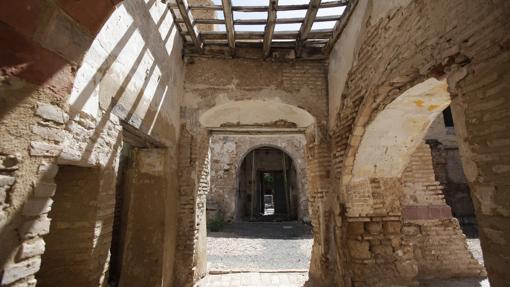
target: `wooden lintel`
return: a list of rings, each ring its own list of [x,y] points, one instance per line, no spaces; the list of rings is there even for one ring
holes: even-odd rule
[[[270,55],[271,47],[276,21],[278,0],[270,0],[269,6],[267,12],[268,12],[267,21],[265,28],[264,34],[263,51],[264,58],[266,58]]]
[[[228,43],[231,51],[231,55],[234,56],[235,54],[235,35],[234,24],[232,8],[231,0],[222,0],[225,23],[227,33]]]
[[[321,0],[310,0],[310,2],[308,10],[307,10],[305,18],[300,28],[299,34],[297,39],[296,54],[299,58],[301,56],[304,43],[308,37],[311,30],[321,3]]]
[[[197,49],[200,50],[202,49],[203,45],[200,35],[197,29],[193,24],[194,23],[193,16],[191,15],[187,0],[175,0],[176,5],[179,10],[184,23],[187,29],[189,37],[190,36],[192,40],[192,41]]]

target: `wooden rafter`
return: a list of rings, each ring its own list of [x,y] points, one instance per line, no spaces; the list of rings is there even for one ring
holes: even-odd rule
[[[233,21],[233,25],[265,25],[267,20],[265,19],[238,19]],[[216,24],[225,25],[226,23],[224,19],[199,18],[195,18],[194,21],[195,24]],[[303,17],[297,17],[293,18],[276,18],[276,24],[285,24],[302,23],[305,18]],[[329,15],[327,16],[321,16],[315,18],[315,22],[323,22],[336,21],[340,20],[341,16],[337,15]],[[177,22],[179,23],[183,23],[183,19],[178,19]]]
[[[236,40],[259,39],[265,39],[265,32],[259,32],[237,31],[236,34]],[[227,40],[227,35],[225,31],[203,31],[201,34],[202,39],[207,40]],[[272,39],[285,40],[295,40],[298,35],[298,32],[290,31],[276,31],[278,32],[273,32]],[[333,29],[320,29],[309,32],[309,37],[315,39],[329,39],[333,33]]]
[[[305,18],[300,28],[299,34],[297,39],[296,54],[299,58],[301,56],[304,43],[308,37],[309,34],[311,30],[321,3],[321,0],[310,0],[310,4],[308,10],[307,10]]]
[[[243,12],[265,12],[268,10],[268,6],[232,6],[232,11]],[[292,5],[279,5],[277,8],[278,11],[307,10],[309,8],[309,4],[294,4]],[[219,11],[223,10],[222,5],[199,4],[195,5],[191,5],[188,7],[192,10],[215,10]],[[321,3],[320,8],[330,8],[344,6],[347,4],[347,0],[342,0],[338,1],[332,1]]]
[[[267,58],[274,52],[276,58],[286,57],[290,58],[323,59],[328,56],[344,29],[358,0],[342,0],[322,2],[321,0],[309,0],[308,4],[279,5],[278,0],[269,0],[268,5],[258,6],[232,6],[232,0],[223,0],[221,5],[204,4],[188,5],[187,0],[160,0],[166,2],[179,29],[180,33],[185,40],[184,48],[187,55],[198,55],[219,57],[229,55],[240,57],[251,57],[250,53],[259,57]],[[236,12],[267,12],[267,19],[234,19],[234,14]],[[320,8],[329,8],[347,6],[343,14],[323,16],[317,16]],[[222,11],[224,15],[221,20],[210,16],[199,18],[193,18],[194,11]],[[305,17],[277,18],[278,11],[295,11],[298,10],[306,10]],[[264,25],[264,31],[235,31],[236,25]],[[296,24],[300,24],[299,30],[275,32],[276,24]],[[200,24],[211,25],[225,25],[225,31],[199,31]],[[312,30],[313,24],[319,22],[335,22],[334,29],[318,29]],[[207,15],[212,13],[203,13]]]
[[[263,51],[264,58],[268,57],[270,53],[273,36],[274,31],[276,22],[277,12],[278,0],[270,0],[269,6],[267,12],[268,12],[267,21],[265,28],[264,34]]]
[[[235,56],[235,35],[234,24],[232,8],[231,0],[222,0],[224,17],[228,40],[228,44],[230,48],[232,57],[234,54]]]
[[[181,16],[186,27],[188,31],[188,34],[191,38],[195,46],[198,50],[201,50],[203,45],[200,35],[196,27],[194,26],[193,21],[193,17],[191,13],[190,12],[189,6],[186,0],[175,0],[175,3],[180,12]]]
[[[327,44],[323,47],[323,51],[325,54],[329,54],[334,46],[336,42],[345,28],[357,4],[358,0],[350,0],[342,15],[341,19],[336,23],[331,36]]]

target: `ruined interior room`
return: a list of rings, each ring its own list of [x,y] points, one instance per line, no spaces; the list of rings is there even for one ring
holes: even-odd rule
[[[66,286],[87,287],[153,287],[261,286],[364,287],[412,286],[435,287],[510,287],[510,0],[21,0],[0,2],[0,287]]]

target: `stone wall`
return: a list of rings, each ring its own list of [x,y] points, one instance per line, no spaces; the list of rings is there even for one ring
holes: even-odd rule
[[[305,143],[305,138],[303,134],[289,134],[285,135],[268,133],[255,135],[243,134],[222,134],[219,132],[213,134],[210,139],[211,157],[211,184],[208,196],[208,204],[213,203],[223,212],[225,221],[231,221],[235,219],[236,211],[236,200],[238,185],[238,178],[241,166],[245,157],[249,152],[258,147],[274,147],[281,150],[289,155],[296,170],[298,179],[296,192],[297,216],[300,220],[309,221],[308,204],[308,194],[306,178],[306,160],[303,152]],[[281,168],[281,160],[279,157],[276,163],[279,166],[273,170]]]
[[[508,259],[503,255],[508,235],[508,219],[504,180],[508,173],[505,162],[504,147],[508,144],[504,139],[508,137],[506,123],[508,103],[505,99],[507,91],[503,83],[508,80],[509,64],[508,28],[509,4],[504,1],[487,2],[473,1],[466,3],[462,1],[395,1],[380,3],[376,1],[358,1],[357,7],[365,7],[364,18],[358,24],[357,47],[341,51],[346,39],[337,42],[338,52],[331,55],[329,82],[342,81],[345,76],[345,84],[330,88],[331,103],[337,103],[334,107],[330,132],[332,139],[332,175],[334,187],[340,201],[335,204],[341,206],[356,196],[359,189],[347,189],[356,174],[352,174],[358,150],[368,125],[397,98],[405,92],[430,78],[446,80],[448,85],[464,169],[472,190],[478,221],[486,230],[481,232],[482,245],[491,284],[495,286],[508,286],[508,277],[501,266],[508,265]],[[381,273],[390,279],[395,274],[395,281],[412,274],[408,271],[396,270],[389,264],[379,266]],[[405,166],[408,156],[401,158],[401,154],[388,154],[388,156],[403,160],[387,174],[376,170],[381,177],[395,176],[392,171],[399,171],[401,166]],[[344,59],[349,59],[354,55],[351,68],[340,69],[332,66]],[[352,281],[367,285],[378,285],[375,281],[371,283],[353,273]],[[419,137],[413,138],[414,143],[422,143],[423,137],[421,132]],[[421,128],[424,133],[432,121],[427,121]],[[342,272],[341,267],[336,267],[337,272]],[[411,153],[414,148],[407,148]],[[378,195],[385,197],[385,192]],[[397,214],[399,207],[394,207]],[[373,190],[373,186],[365,185]]]
[[[3,271],[1,285],[35,284],[34,275],[41,266],[40,256],[44,250],[41,237],[49,232],[51,204],[56,188],[53,178],[57,173],[57,163],[99,169],[98,183],[109,182],[94,201],[96,216],[89,218],[88,226],[95,228],[98,234],[88,238],[88,244],[96,246],[94,254],[86,256],[91,266],[91,279],[98,285],[105,281],[107,262],[114,205],[112,201],[118,156],[122,144],[121,121],[164,146],[176,146],[180,126],[178,109],[181,97],[183,68],[180,53],[181,42],[172,23],[172,18],[164,5],[156,1],[128,1],[115,7],[116,1],[100,1],[69,3],[62,1],[16,1],[2,4],[0,16],[1,42],[1,104],[0,151],[2,162],[0,229],[0,241],[5,242],[0,249],[0,261]],[[174,186],[168,186],[167,192],[175,191],[176,174],[172,174]],[[171,285],[171,279],[165,274],[164,285]],[[69,284],[74,278],[68,277]],[[112,14],[104,26],[105,20]]]
[[[218,127],[268,129],[277,128],[302,128],[310,126],[314,130],[325,130],[327,111],[326,67],[324,62],[301,61],[293,62],[267,62],[259,60],[235,59],[217,59],[194,57],[187,59],[183,104],[181,108],[181,119],[184,124],[182,129],[188,135],[181,139],[181,156],[179,160],[182,174],[181,198],[180,205],[180,227],[178,250],[178,259],[181,264],[177,272],[181,286],[191,285],[193,280],[205,275],[206,254],[204,246],[206,233],[205,226],[205,197],[205,191],[209,189],[208,178],[200,176],[207,170],[202,159],[209,149],[209,135],[205,132],[205,128]],[[203,116],[218,108],[220,120],[215,121],[213,126],[203,120]],[[229,115],[229,121],[221,121],[222,115]],[[188,257],[193,253],[193,259]],[[192,208],[198,206],[197,210]]]

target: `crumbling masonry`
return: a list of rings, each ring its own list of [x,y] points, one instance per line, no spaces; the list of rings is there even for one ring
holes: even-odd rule
[[[0,3],[0,286],[189,286],[207,274],[206,240],[207,204],[212,202],[233,220],[236,206],[229,198],[237,192],[238,172],[245,155],[260,146],[276,148],[289,156],[295,166],[297,218],[312,224],[314,237],[309,275],[312,286],[413,286],[423,279],[488,276],[492,287],[510,286],[510,1],[500,0],[392,0],[311,1],[305,5],[281,5],[271,0],[268,6],[240,7],[226,1],[214,6],[210,1],[102,0],[80,1],[56,0],[19,0]],[[267,10],[264,32],[233,31],[244,22],[231,15],[240,9]],[[484,255],[484,268],[469,254],[462,229],[477,226]],[[435,121],[449,105],[455,125],[455,137],[438,136]],[[277,16],[280,10],[306,9],[305,18],[286,20]],[[316,10],[335,6],[345,7],[343,14],[324,18]],[[286,22],[299,23],[301,29],[291,32],[275,31],[275,26]],[[312,23],[335,20],[333,30],[313,30]],[[215,20],[215,11],[224,15]]]

